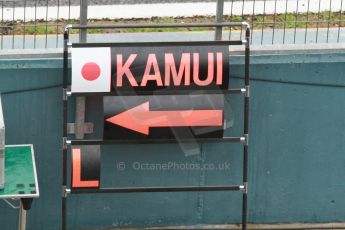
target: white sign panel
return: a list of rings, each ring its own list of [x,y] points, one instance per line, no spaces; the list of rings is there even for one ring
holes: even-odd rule
[[[111,88],[111,50],[109,46],[105,48],[72,48],[72,83],[71,90],[73,93],[94,92],[110,92]]]

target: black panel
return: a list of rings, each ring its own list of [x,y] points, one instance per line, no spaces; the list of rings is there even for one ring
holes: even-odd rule
[[[82,146],[80,147],[81,151],[81,180],[84,181],[96,180],[100,181],[100,146]]]
[[[111,47],[112,67],[112,90],[121,96],[121,91],[125,92],[132,91],[134,96],[138,92],[152,92],[153,95],[155,90],[177,91],[176,90],[182,91],[199,90],[223,90],[228,89],[229,81],[229,47],[226,45],[220,45],[216,46],[207,45],[203,46],[189,45],[182,46],[179,43],[179,46],[175,45],[165,46],[148,46],[126,47]],[[170,77],[170,86],[166,86],[165,77],[165,54],[172,53],[173,55],[177,72],[180,66],[182,52],[190,54],[190,85],[181,84],[177,85],[171,84],[172,80]],[[157,86],[156,81],[149,81],[146,87],[142,87],[141,84],[146,67],[149,54],[154,54],[157,60],[161,77],[164,86]],[[122,64],[125,64],[129,57],[134,54],[137,55],[129,68],[135,79],[138,85],[139,86],[134,87],[130,83],[125,74],[123,77],[123,85],[120,87],[116,85],[117,75],[117,55],[122,55]],[[193,78],[194,69],[193,66],[193,62],[199,63],[199,72],[200,80],[206,79],[208,72],[208,53],[214,54],[213,82],[206,86],[200,86],[194,83]],[[222,53],[222,85],[216,85],[216,72],[217,68],[216,61],[216,53]],[[195,53],[199,54],[199,60],[193,57],[194,52]],[[184,74],[182,82],[184,82],[185,76]]]

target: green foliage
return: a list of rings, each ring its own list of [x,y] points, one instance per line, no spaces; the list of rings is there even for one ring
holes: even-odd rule
[[[31,34],[29,35],[40,34],[56,34],[57,30],[56,26],[37,25],[36,26],[32,25],[31,25],[25,27],[25,34]]]

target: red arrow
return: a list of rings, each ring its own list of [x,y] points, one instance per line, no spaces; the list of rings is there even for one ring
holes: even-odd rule
[[[187,110],[165,111],[149,111],[149,102],[146,102],[135,107],[116,115],[106,119],[106,121],[123,127],[143,134],[149,135],[149,127],[172,127],[201,126],[223,126],[223,110]]]

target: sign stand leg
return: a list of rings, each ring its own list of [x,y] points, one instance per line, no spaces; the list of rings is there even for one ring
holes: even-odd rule
[[[67,181],[67,148],[66,144],[67,136],[67,101],[68,69],[68,47],[67,45],[69,37],[68,30],[65,30],[64,35],[64,42],[63,65],[63,122],[62,155],[62,163],[63,167],[62,184],[62,202],[61,206],[62,230],[66,230],[67,228],[67,199],[66,195]]]
[[[67,220],[66,207],[67,202],[66,197],[63,197],[62,200],[62,230],[66,230],[67,223],[66,220]]]
[[[250,47],[249,43],[250,35],[250,29],[251,28],[247,27],[246,32],[246,36],[245,59],[245,74],[244,79],[245,87],[247,91],[244,100],[244,135],[246,139],[243,149],[243,179],[244,191],[243,195],[242,220],[242,230],[247,230],[248,200],[248,151],[249,139],[248,141],[249,135],[249,99],[250,91],[249,93],[250,85],[249,71],[250,57]]]
[[[243,209],[242,218],[242,230],[247,230],[247,194],[243,194],[243,206],[242,211]]]
[[[247,178],[248,154],[248,150],[246,145],[244,148],[244,158],[243,167],[244,167],[243,171],[244,175],[243,180],[244,186],[245,186],[242,199],[242,230],[247,230],[247,215],[248,209],[247,211],[248,203],[248,195],[247,190],[248,182]]]
[[[24,201],[20,200],[20,205],[18,219],[18,230],[25,230],[26,228],[26,210],[24,208],[23,202]]]

